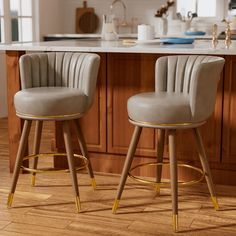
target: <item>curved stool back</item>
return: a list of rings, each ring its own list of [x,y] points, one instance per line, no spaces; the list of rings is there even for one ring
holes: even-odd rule
[[[210,116],[214,110],[218,81],[219,81],[221,72],[223,67],[224,59],[219,57],[211,56],[195,56],[175,56],[163,57],[157,60],[156,64],[155,83],[155,92],[162,92],[182,94],[189,96],[189,102],[193,120],[200,121],[206,120]]]

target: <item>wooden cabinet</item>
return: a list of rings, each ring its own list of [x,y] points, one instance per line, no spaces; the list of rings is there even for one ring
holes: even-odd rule
[[[236,170],[236,56],[227,56],[226,59],[225,71],[224,90],[224,94],[223,107],[224,105],[223,114],[223,133],[222,138],[223,136],[222,149],[222,163],[231,164],[230,168]]]
[[[128,120],[127,107],[127,101],[130,96],[141,92],[154,91],[155,75],[154,77],[155,61],[161,55],[143,54],[119,54],[108,54],[107,67],[107,106],[108,114],[107,118],[108,136],[108,153],[125,154],[127,153],[128,148],[134,128],[134,125],[130,124]],[[141,135],[140,141],[136,153],[137,155],[152,156],[156,156],[156,149],[155,138],[156,140],[155,130],[151,129],[144,129]]]
[[[128,121],[127,106],[127,101],[130,96],[141,92],[154,91],[154,87],[155,79],[154,75],[155,67],[155,62],[162,54],[120,53],[100,53],[101,59],[101,64],[99,72],[98,83],[93,106],[86,116],[81,121],[81,125],[84,133],[94,170],[103,172],[120,173],[123,166],[123,162],[125,158],[134,128]],[[236,185],[236,78],[236,56],[225,56],[226,61],[224,70],[221,80],[219,84],[214,114],[201,129],[203,140],[212,170],[213,178],[216,183]],[[8,52],[7,57],[8,77],[9,123],[12,129],[9,129],[10,151],[10,166],[12,171],[14,165],[15,157],[21,131],[21,121],[16,117],[12,99],[15,92],[20,89],[19,77],[18,58],[23,52]],[[177,151],[178,159],[186,161],[191,164],[200,165],[195,146],[195,142],[191,130],[181,130],[177,132]],[[140,158],[136,158],[135,162],[147,162],[153,160],[156,156],[157,131],[153,129],[143,129],[136,155]],[[58,151],[64,151],[64,144],[61,132],[61,126],[59,121],[56,126],[55,144]],[[56,167],[64,167],[66,162],[63,158],[54,163]],[[167,139],[166,140],[164,156],[168,158]],[[144,170],[140,170],[139,175],[152,174]],[[180,177],[186,177],[180,170]],[[74,147],[78,149],[78,145]]]
[[[18,62],[21,55],[25,54],[25,51],[9,51],[6,53],[7,75],[7,89],[8,111],[8,125],[9,141],[10,171],[12,172],[14,168],[15,162],[16,157],[20,139],[22,127],[23,127],[23,122],[16,116],[16,112],[14,106],[14,96],[16,92],[20,90],[21,86],[20,81],[19,66]],[[27,149],[25,155],[27,155],[28,154],[28,150]],[[28,161],[25,161],[24,164],[27,165]]]

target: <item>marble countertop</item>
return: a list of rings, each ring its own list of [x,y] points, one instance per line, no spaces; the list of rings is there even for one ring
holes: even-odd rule
[[[211,47],[211,40],[195,40],[193,44],[161,44],[159,39],[149,41],[141,42],[133,39],[129,39],[114,41],[107,41],[91,38],[93,39],[66,40],[64,41],[50,41],[44,42],[24,43],[2,44],[0,46],[0,50],[21,51],[68,51],[91,52],[98,52],[121,53],[145,53],[178,54],[204,54],[227,55],[236,55],[236,41],[232,41],[229,49],[225,49],[224,40],[219,40],[216,50]]]
[[[96,39],[101,38],[101,34],[88,34],[84,33],[86,34],[49,34],[44,36],[44,38],[50,38],[61,39],[59,38],[68,39],[86,39],[91,38]],[[197,36],[195,35],[188,35],[188,36],[184,34],[170,34],[165,36],[156,34],[155,37],[157,39],[163,37],[186,37],[191,38],[191,37],[199,39],[211,39],[212,37],[212,35],[207,35],[209,34]],[[124,39],[128,38],[137,39],[138,35],[137,33],[126,33],[124,34],[118,34],[118,36],[120,39]]]
[[[84,33],[86,34],[49,34],[44,36],[44,37],[61,38],[69,38],[67,39],[74,38],[82,39],[87,38],[92,38],[90,39],[95,38],[95,39],[97,38],[101,38],[101,34],[92,33],[90,34]],[[129,33],[131,34],[118,34],[119,38],[137,38],[137,34],[133,33]]]

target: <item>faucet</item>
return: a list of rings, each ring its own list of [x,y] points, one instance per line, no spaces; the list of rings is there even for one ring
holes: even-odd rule
[[[113,14],[113,8],[116,3],[120,3],[122,5],[123,9],[123,20],[121,24],[119,25],[122,26],[127,26],[128,24],[126,20],[126,6],[122,0],[114,0],[110,6],[110,9]]]

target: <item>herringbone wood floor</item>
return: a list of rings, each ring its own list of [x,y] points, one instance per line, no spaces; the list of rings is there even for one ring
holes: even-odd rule
[[[141,185],[129,180],[120,203],[120,207],[116,215],[111,214],[111,210],[117,187],[119,180],[119,176],[96,173],[97,190],[93,191],[90,185],[90,181],[87,174],[78,174],[82,207],[82,213],[78,214],[75,211],[72,188],[69,174],[42,174],[37,176],[36,183],[36,187],[31,187],[30,182],[30,175],[26,174],[21,175],[18,183],[12,209],[6,208],[6,201],[9,187],[11,180],[11,175],[8,170],[8,148],[6,119],[0,119],[0,236],[37,235],[56,235],[128,235],[133,235],[137,236],[142,235],[173,235],[171,223],[171,205],[170,190],[165,188],[161,190],[161,196],[156,196],[154,190],[147,186]],[[193,186],[179,189],[179,221],[180,235],[236,235],[236,187],[222,186],[216,186],[219,202],[221,207],[220,211],[215,211],[212,206],[205,183]],[[50,148],[50,144],[49,140],[52,135],[50,131],[50,126],[47,125],[45,139],[42,145],[43,149]],[[43,163],[49,165],[50,161],[44,160]]]

